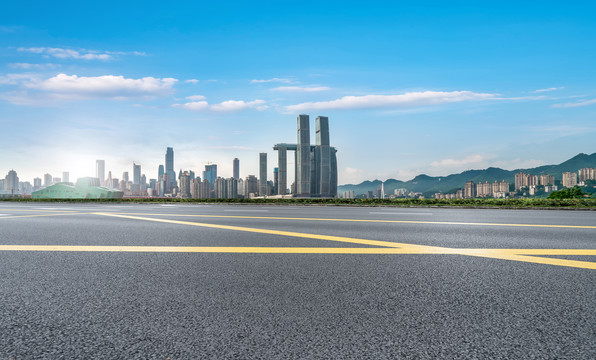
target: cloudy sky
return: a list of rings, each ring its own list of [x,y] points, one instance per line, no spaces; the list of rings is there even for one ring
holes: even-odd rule
[[[46,173],[58,176],[69,170],[72,178],[95,175],[95,159],[106,159],[106,167],[119,179],[123,171],[132,172],[132,162],[140,163],[147,178],[155,178],[168,146],[175,149],[175,169],[201,171],[208,162],[218,164],[220,176],[231,177],[232,158],[239,157],[242,177],[258,173],[258,152],[268,152],[271,171],[278,161],[272,144],[296,141],[296,115],[311,114],[312,128],[317,114],[330,117],[331,144],[338,149],[339,184],[390,178],[408,180],[417,174],[440,175],[493,166],[511,169],[561,162],[579,153],[596,153],[596,6],[589,2],[498,2],[491,6],[468,2],[364,2],[217,2],[105,1],[97,2],[7,1],[0,3],[0,176],[15,168],[21,180],[29,181]]]

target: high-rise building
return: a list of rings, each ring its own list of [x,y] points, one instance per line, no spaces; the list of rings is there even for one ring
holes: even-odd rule
[[[292,187],[292,194],[299,197],[337,197],[337,150],[330,146],[328,117],[319,116],[316,120],[316,145],[310,145],[309,115],[299,115],[297,119],[298,131],[298,144],[289,144],[285,143],[275,144],[273,149],[278,151],[278,181],[277,194],[284,195],[287,190],[287,150],[295,151],[295,181]]]
[[[114,188],[114,184],[111,171],[108,171],[108,176],[105,182],[104,186],[108,188]]]
[[[273,194],[279,194],[279,189],[278,191],[279,183],[279,172],[278,167],[275,167],[274,170],[273,190]]]
[[[42,184],[42,179],[37,177],[35,178],[34,179],[34,190],[39,190],[41,188]]]
[[[555,184],[555,180],[554,176],[550,175],[541,175],[540,178],[540,185],[546,186]]]
[[[466,182],[464,189],[464,198],[473,198],[476,196],[475,187],[475,183],[472,181],[468,181],[470,182]]]
[[[159,165],[158,172],[158,177],[157,179],[158,181],[162,179],[164,172],[164,167],[163,165]]]
[[[260,196],[264,196],[269,194],[267,187],[267,153],[260,153],[259,156],[259,194]]]
[[[62,181],[64,182],[68,182],[66,183],[70,182],[69,177],[69,172],[65,171],[62,174]]]
[[[562,183],[563,187],[573,187],[577,185],[578,184],[577,177],[577,173],[573,172],[564,172],[562,175]]]
[[[515,174],[515,190],[518,191],[522,188],[530,186],[529,185],[529,179],[530,175],[522,172]]]
[[[122,181],[129,182],[129,173],[127,172],[123,172],[122,177]]]
[[[296,196],[311,196],[311,156],[310,141],[309,120],[309,116],[303,114],[298,116],[297,121],[297,139],[296,162]]]
[[[583,168],[578,170],[578,181],[580,182],[584,182],[587,180],[596,180],[596,168]]]
[[[315,158],[316,175],[315,180],[314,189],[310,188],[313,190],[313,194],[324,197],[330,197],[332,192],[331,189],[331,154],[329,134],[329,126],[328,117],[318,116],[316,119],[316,135]]]
[[[11,169],[5,177],[4,182],[4,191],[9,194],[14,195],[19,193],[19,179],[17,175],[16,171],[12,170]]]
[[[167,149],[165,157],[165,173],[169,175],[170,177],[170,186],[175,188],[176,184],[176,175],[174,171],[174,153],[173,148],[169,147],[167,147]]]
[[[47,174],[44,174],[44,187],[47,187],[52,185],[52,176],[53,175],[45,173]]]
[[[136,185],[140,185],[141,183],[141,165],[138,165],[133,162],[133,184]]]
[[[191,187],[190,174],[188,171],[184,171],[179,178],[180,186],[180,191],[178,196],[182,198],[190,198],[191,196]]]
[[[234,158],[233,161],[233,177],[238,180],[239,178],[240,180],[239,169],[239,160],[238,158]]]
[[[106,178],[105,177],[105,160],[96,160],[96,177],[99,178],[101,186],[104,182]]]
[[[210,165],[205,165],[205,169],[203,172],[203,179],[207,180],[209,182],[211,189],[213,189],[215,184],[215,180],[217,179],[217,165],[215,164],[208,164]]]
[[[250,175],[248,176],[247,176],[244,182],[245,189],[244,193],[245,197],[249,197],[251,194],[256,195],[258,192],[258,181],[255,175]]]

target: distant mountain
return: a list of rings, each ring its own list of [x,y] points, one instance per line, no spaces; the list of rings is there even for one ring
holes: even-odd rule
[[[410,191],[424,193],[427,195],[439,192],[450,192],[463,187],[467,181],[482,182],[486,181],[491,182],[504,180],[513,183],[515,178],[515,174],[521,171],[534,175],[541,175],[546,174],[555,176],[555,180],[561,180],[563,172],[569,171],[576,172],[580,169],[587,167],[596,168],[596,153],[589,155],[581,153],[558,165],[548,165],[527,169],[518,169],[511,171],[492,167],[482,170],[470,170],[457,174],[453,174],[442,177],[433,177],[422,174],[417,176],[411,180],[405,182],[400,180],[390,179],[384,182],[385,194],[392,194],[396,188],[404,188]],[[375,180],[373,181],[365,181],[359,184],[348,184],[338,186],[338,194],[347,191],[354,191],[356,195],[361,194],[365,194],[369,191],[375,191],[381,187],[381,180]]]

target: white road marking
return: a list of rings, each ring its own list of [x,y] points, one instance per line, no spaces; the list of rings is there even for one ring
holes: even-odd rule
[[[434,214],[430,213],[415,213],[397,212],[369,212],[369,214],[379,215],[423,215],[430,216]]]
[[[247,209],[226,209],[223,211],[228,212],[269,212],[269,210],[265,210]]]

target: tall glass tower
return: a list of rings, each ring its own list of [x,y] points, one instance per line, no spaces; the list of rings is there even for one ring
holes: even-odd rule
[[[311,155],[310,142],[309,119],[309,115],[299,115],[297,119],[297,139],[296,162],[296,196],[311,196]]]
[[[176,174],[174,171],[174,153],[173,148],[169,147],[168,146],[167,151],[165,157],[165,173],[169,175],[170,179],[170,183],[171,187],[177,186],[176,185]]]

